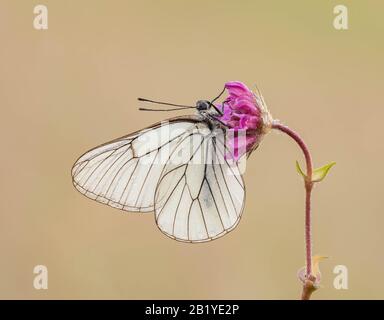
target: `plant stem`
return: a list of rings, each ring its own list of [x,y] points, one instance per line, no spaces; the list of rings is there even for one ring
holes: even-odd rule
[[[313,168],[312,159],[311,155],[308,148],[302,138],[296,132],[284,125],[274,121],[272,125],[272,128],[283,132],[289,136],[298,144],[302,151],[304,155],[306,163],[306,176],[304,180],[306,194],[305,203],[305,238],[306,260],[306,276],[307,280],[303,286],[303,290],[302,299],[309,299],[312,292],[315,290],[314,283],[315,278],[312,274],[312,249],[311,226],[311,194],[313,186],[312,177]]]

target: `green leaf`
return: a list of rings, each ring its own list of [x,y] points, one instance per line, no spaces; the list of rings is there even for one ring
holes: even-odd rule
[[[319,182],[323,180],[326,176],[331,168],[332,167],[337,163],[335,162],[333,162],[317,169],[313,170],[312,177],[312,182]],[[305,179],[307,177],[303,170],[302,170],[298,161],[296,161],[296,169],[299,174]]]
[[[332,162],[332,163],[326,165],[322,167],[318,168],[313,171],[312,177],[312,181],[315,182],[319,182],[323,180],[326,176],[331,168],[336,164],[336,162]]]
[[[302,175],[303,178],[306,178],[306,176],[304,172],[302,170],[298,161],[296,161],[296,169],[299,174]]]

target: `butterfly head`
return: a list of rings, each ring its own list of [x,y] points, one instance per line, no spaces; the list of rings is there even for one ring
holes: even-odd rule
[[[210,108],[212,104],[209,101],[205,100],[200,100],[196,102],[196,109],[199,111],[205,111],[210,109],[208,108]]]

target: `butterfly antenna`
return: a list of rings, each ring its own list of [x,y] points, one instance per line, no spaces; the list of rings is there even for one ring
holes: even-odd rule
[[[158,109],[144,108],[140,107],[139,110],[142,111],[174,111],[186,109],[191,109],[191,108],[195,109],[195,107],[191,107],[187,106],[189,107],[182,107],[166,109]]]
[[[197,108],[194,106],[183,105],[170,103],[157,101],[152,100],[143,98],[138,98],[138,101],[148,102],[152,103],[165,105],[177,107],[173,110],[178,110],[177,108],[183,109],[192,108]],[[165,111],[171,110],[173,109],[165,109]],[[159,110],[160,112],[160,109],[153,109],[154,110]],[[141,109],[145,109],[147,108],[139,108]],[[152,109],[149,109],[147,110],[151,110],[152,112]]]

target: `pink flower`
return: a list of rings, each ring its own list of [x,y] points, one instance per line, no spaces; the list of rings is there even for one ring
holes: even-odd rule
[[[265,105],[261,96],[256,95],[246,87],[242,82],[235,81],[225,83],[225,87],[230,95],[227,98],[218,108],[223,111],[223,115],[217,118],[222,122],[228,126],[228,133],[231,138],[228,144],[234,159],[237,160],[246,153],[252,152],[259,144],[263,135],[270,129],[271,125],[272,119]]]

